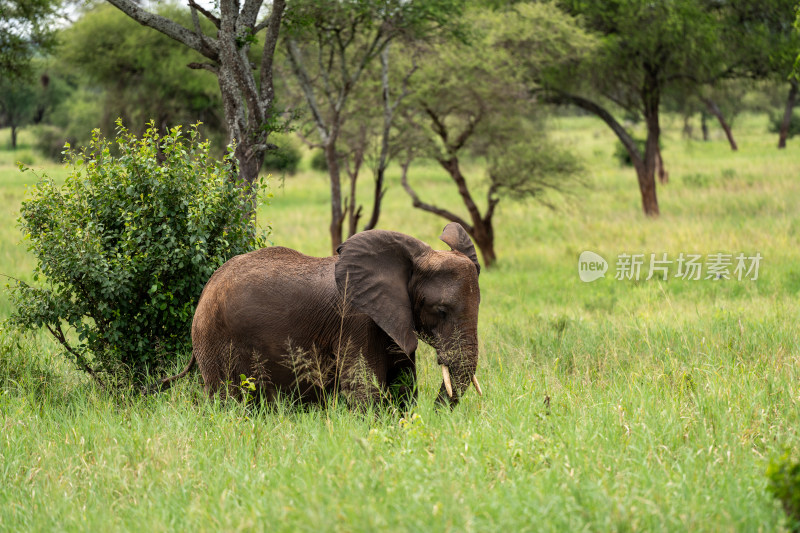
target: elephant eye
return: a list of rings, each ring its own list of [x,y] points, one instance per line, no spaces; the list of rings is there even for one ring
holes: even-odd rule
[[[444,317],[447,315],[447,308],[442,305],[438,305],[440,306],[436,306],[436,311],[439,316]]]

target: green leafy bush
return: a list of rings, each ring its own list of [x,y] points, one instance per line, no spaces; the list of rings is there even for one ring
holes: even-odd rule
[[[779,134],[783,120],[783,113],[778,114],[770,112],[769,115],[768,130],[770,133]],[[791,138],[799,134],[800,134],[800,113],[794,111],[790,119],[787,138]]]
[[[633,166],[632,160],[625,146],[621,141],[617,141],[615,145],[613,156],[618,162],[620,166]],[[644,139],[634,139],[635,144],[640,154],[644,153],[646,142]]]
[[[313,154],[310,163],[311,168],[315,170],[322,171],[328,171],[328,166],[326,158],[324,151],[320,150],[316,150]]]
[[[277,149],[268,151],[265,156],[263,167],[266,171],[282,172],[286,172],[290,174],[294,174],[302,157],[301,152],[290,139],[286,136],[275,135],[270,138],[278,137],[275,141],[278,147]]]
[[[789,530],[795,532],[800,532],[800,459],[788,450],[779,457],[770,461],[767,469],[768,489],[773,496],[780,501],[787,516]]]
[[[77,140],[68,138],[67,134],[61,129],[55,126],[42,124],[34,127],[33,131],[35,139],[34,144],[36,150],[44,156],[56,162],[62,162],[65,143],[75,144]]]
[[[209,156],[209,143],[200,141],[195,125],[185,135],[177,127],[161,138],[152,122],[140,140],[129,133],[118,120],[118,135],[114,147],[95,130],[89,146],[80,152],[68,148],[65,159],[73,169],[62,187],[43,174],[21,209],[20,224],[31,252],[39,259],[33,278],[42,282],[41,288],[19,283],[12,288],[13,322],[27,329],[45,327],[61,344],[70,358],[100,381],[114,373],[141,382],[150,370],[158,370],[190,348],[190,325],[197,300],[209,276],[229,258],[262,245],[266,239],[243,209],[243,191],[228,179],[237,172],[231,148],[221,162]]]

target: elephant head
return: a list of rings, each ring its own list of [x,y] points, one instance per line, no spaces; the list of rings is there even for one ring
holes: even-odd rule
[[[413,356],[416,349],[418,336],[433,346],[444,377],[437,401],[442,402],[447,398],[454,406],[471,383],[482,393],[475,374],[478,358],[477,322],[480,297],[478,278],[480,267],[473,244],[463,227],[456,223],[449,223],[439,238],[450,246],[451,251],[436,251],[423,242],[402,233],[382,230],[370,230],[356,234],[339,247],[339,258],[335,269],[336,281],[340,292],[359,311],[366,314],[393,339],[406,355]]]

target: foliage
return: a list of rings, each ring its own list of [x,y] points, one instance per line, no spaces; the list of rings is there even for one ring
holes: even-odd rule
[[[779,133],[784,118],[782,113],[778,114],[771,111],[768,115],[768,131],[772,133]],[[791,138],[800,133],[800,112],[796,111],[792,112],[788,131],[787,138]]]
[[[47,61],[32,61],[30,76],[16,79],[5,77],[0,77],[0,127],[11,127],[11,148],[15,148],[17,130],[31,123],[37,124],[51,119],[54,109],[62,102],[66,95],[62,83],[53,79],[50,75],[50,66]]]
[[[270,150],[266,153],[263,168],[269,171],[287,172],[290,174],[294,174],[302,158],[302,154],[300,150],[289,136],[277,134],[273,136],[273,142],[277,145],[277,149]]]
[[[619,140],[615,144],[613,155],[614,159],[618,161],[620,166],[633,166],[633,162],[630,154],[626,147]],[[644,151],[646,141],[643,139],[633,139],[636,145],[638,150],[643,153]]]
[[[372,212],[364,229],[372,229],[378,222],[383,191],[383,175],[388,159],[386,147],[393,117],[388,77],[373,74],[386,68],[386,57],[390,43],[400,41],[420,43],[460,30],[460,14],[463,8],[464,0],[365,0],[353,2],[321,2],[314,0],[299,0],[290,3],[286,13],[284,44],[288,67],[294,75],[295,83],[286,84],[295,101],[304,100],[311,118],[305,126],[304,136],[313,140],[315,146],[324,150],[331,189],[331,214],[330,229],[332,249],[336,250],[343,237],[343,225],[348,221],[348,236],[357,231],[362,210],[356,197],[358,174],[370,150],[371,138],[383,137],[373,144],[381,146],[376,165]],[[342,195],[341,176],[343,171],[348,174],[350,195]],[[362,90],[371,69],[374,81],[383,78],[384,83],[371,84],[368,91]],[[359,106],[365,101],[374,104],[370,106]],[[354,127],[345,129],[348,120]],[[375,67],[381,57],[381,68]]]
[[[11,127],[11,148],[16,149],[16,133],[18,129],[32,120],[37,103],[37,84],[26,80],[13,80],[7,77],[0,77],[0,126]]]
[[[56,52],[60,65],[60,75],[86,94],[76,95],[76,99],[89,98],[90,108],[71,102],[65,116],[59,117],[58,123],[69,131],[71,121],[85,122],[88,117],[94,122],[79,133],[67,131],[69,137],[81,137],[82,143],[89,140],[82,134],[98,126],[106,135],[114,131],[114,117],[121,117],[125,123],[143,125],[152,118],[163,135],[169,127],[203,122],[202,133],[221,148],[224,131],[221,100],[217,80],[208,72],[194,72],[185,66],[202,59],[201,55],[163,34],[141,25],[110,5],[102,3],[87,11],[73,24],[60,33],[60,44]],[[173,6],[160,8],[160,14],[191,24],[189,14]]]
[[[209,156],[209,141],[202,142],[194,126],[185,135],[177,127],[161,138],[152,122],[140,140],[127,131],[119,120],[115,147],[96,130],[88,147],[81,152],[67,149],[66,158],[72,169],[63,186],[43,175],[21,208],[20,224],[32,253],[37,257],[36,276],[44,285],[40,288],[19,282],[13,289],[14,323],[29,329],[46,327],[80,368],[94,375],[129,373],[135,381],[143,380],[149,369],[160,369],[183,355],[189,346],[189,333],[195,303],[211,273],[229,258],[263,244],[263,235],[254,233],[250,219],[240,207],[242,192],[228,178],[237,170],[231,152],[220,162]],[[75,332],[73,336],[64,332],[62,322]]]
[[[30,76],[30,63],[35,54],[50,49],[54,42],[54,33],[48,22],[58,4],[58,0],[0,0],[0,79],[18,79]]]
[[[581,45],[591,42],[569,17],[552,4],[522,4],[513,9],[497,12],[470,11],[463,21],[473,29],[468,42],[453,39],[417,53],[418,71],[410,81],[411,95],[401,107],[402,123],[395,141],[396,151],[405,155],[407,162],[419,156],[433,159],[449,172],[461,196],[463,208],[437,202],[433,205],[421,199],[403,176],[404,187],[417,207],[461,224],[473,238],[488,267],[495,261],[493,217],[495,207],[502,197],[545,199],[545,191],[568,191],[575,183],[580,166],[575,156],[556,144],[547,134],[547,120],[521,74],[520,62],[524,62],[527,70],[534,71],[558,57],[566,61],[579,54]],[[487,179],[481,188],[467,182],[462,167],[465,160],[476,157],[485,158]],[[486,196],[487,209],[482,214],[474,200],[478,190]],[[458,215],[465,208],[468,216]]]
[[[52,161],[59,162],[63,161],[65,144],[75,145],[76,140],[68,138],[63,130],[57,126],[42,124],[33,128],[35,141],[34,146],[37,151]]]
[[[310,165],[312,169],[320,171],[328,171],[328,164],[326,159],[325,154],[322,150],[315,150],[312,155],[310,162]]]
[[[771,459],[766,472],[768,480],[768,490],[774,497],[780,501],[789,521],[789,529],[793,532],[800,532],[800,459],[790,450],[786,450],[780,457]]]

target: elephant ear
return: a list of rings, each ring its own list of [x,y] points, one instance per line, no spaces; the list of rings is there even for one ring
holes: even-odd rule
[[[450,246],[451,250],[457,251],[463,254],[473,262],[479,275],[481,268],[473,243],[468,234],[460,223],[452,222],[446,225],[440,237],[441,240]]]
[[[414,267],[415,259],[431,249],[428,245],[412,237],[401,233],[383,230],[368,230],[353,236],[338,247],[339,257],[335,267],[335,276],[338,289],[361,312],[366,314],[398,344],[405,354],[411,355],[418,347],[408,286]]]

